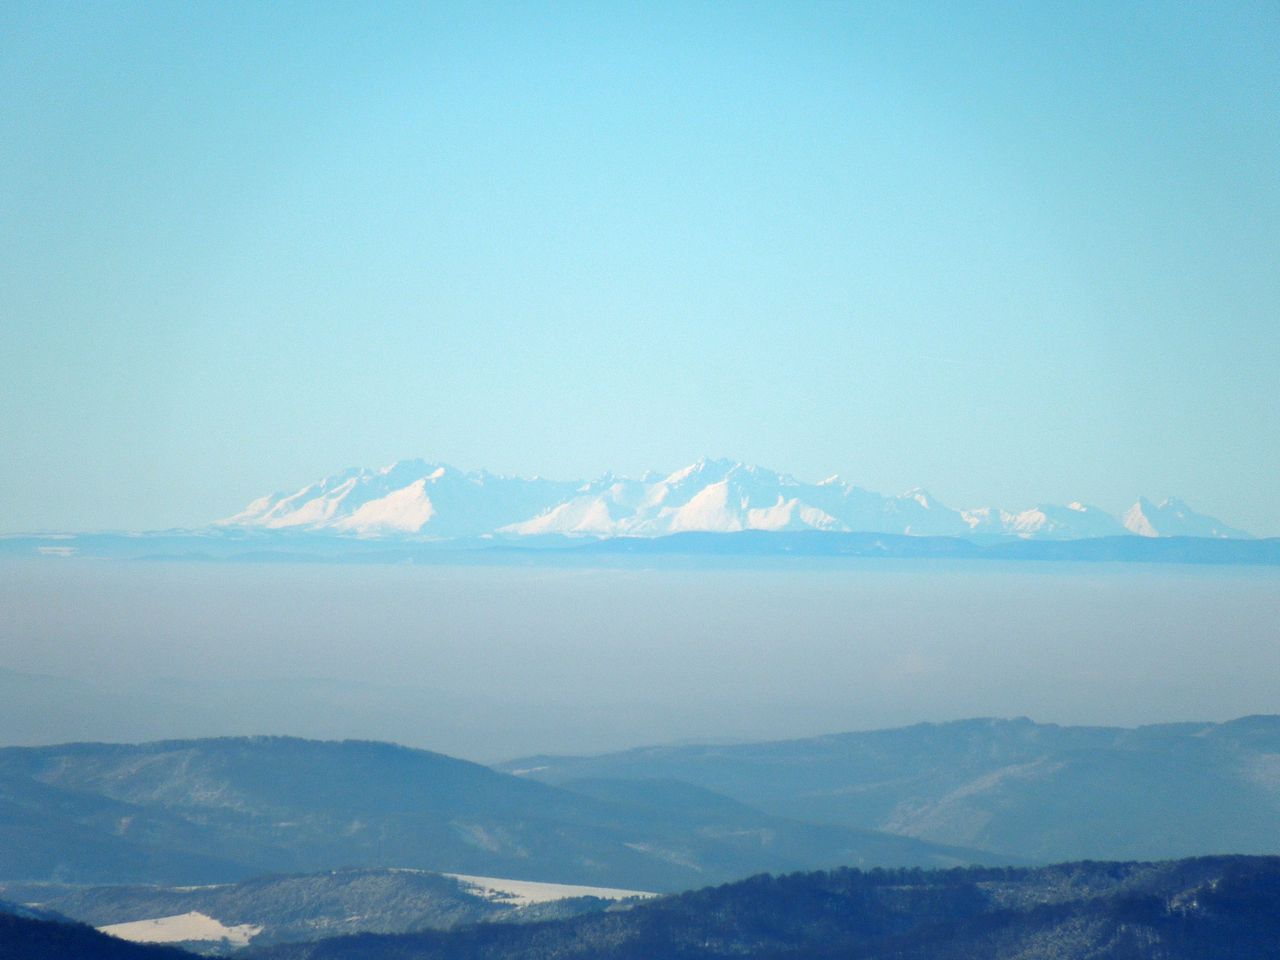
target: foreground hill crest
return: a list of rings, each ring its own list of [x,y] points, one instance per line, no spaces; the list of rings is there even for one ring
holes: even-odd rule
[[[291,494],[277,493],[256,499],[242,511],[217,523],[224,528],[288,529],[367,537],[447,538],[485,536],[523,537],[547,535],[656,537],[685,532],[796,531],[807,530],[929,536],[987,535],[1056,540],[1082,539],[1130,534],[1148,537],[1191,536],[1224,539],[1251,539],[1251,534],[1193,510],[1181,500],[1171,499],[1156,504],[1142,496],[1120,519],[1087,503],[1043,504],[1014,512],[992,507],[953,510],[919,487],[897,496],[886,496],[831,477],[816,483],[741,462],[705,458],[667,475],[648,473],[637,479],[606,474],[592,481],[562,481],[497,475],[418,459],[400,461],[379,469],[354,468],[322,479]]]

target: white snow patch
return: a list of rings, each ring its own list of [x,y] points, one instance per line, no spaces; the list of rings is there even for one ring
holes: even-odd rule
[[[46,556],[69,557],[74,556],[77,552],[79,548],[72,546],[39,546],[36,551],[41,555]]]
[[[219,921],[203,913],[193,911],[185,914],[120,923],[99,927],[100,932],[125,940],[142,943],[169,943],[189,941],[224,941],[233,946],[245,946],[263,927],[249,924],[226,926]]]
[[[652,898],[660,895],[650,892],[579,885],[574,885],[455,874],[443,874],[459,881],[471,890],[493,900],[520,906],[577,897],[593,897],[609,900],[620,900],[632,898]]]
[[[606,502],[602,498],[585,496],[562,503],[549,511],[529,520],[500,528],[498,532],[520,535],[533,535],[555,533],[585,533],[606,535],[616,532],[617,525],[611,516]]]
[[[1124,514],[1123,523],[1126,529],[1135,534],[1147,537],[1156,537],[1160,535],[1145,513],[1143,501],[1141,499]]]
[[[387,531],[406,532],[417,532],[435,516],[435,509],[425,490],[427,478],[421,478],[407,486],[378,499],[371,500],[363,504],[350,515],[334,524],[335,528],[368,533]]]
[[[696,531],[735,532],[744,529],[744,524],[729,505],[729,485],[726,480],[710,484],[699,491],[685,504],[671,514],[668,528],[671,532]]]

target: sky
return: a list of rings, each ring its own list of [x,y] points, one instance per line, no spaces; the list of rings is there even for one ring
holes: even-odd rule
[[[1280,534],[1280,6],[1262,3],[454,4],[10,3],[0,1],[0,451],[0,531],[142,529],[199,524],[233,513],[251,498],[347,468],[416,456],[502,472],[566,478],[675,469],[703,455],[733,457],[815,480],[833,474],[887,494],[922,485],[952,507],[1083,500],[1120,512],[1139,495],[1185,497],[1195,508],[1266,536]]]

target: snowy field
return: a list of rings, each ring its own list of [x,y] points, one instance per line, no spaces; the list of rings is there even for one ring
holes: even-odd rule
[[[592,897],[608,900],[621,900],[633,898],[652,898],[660,895],[651,892],[577,885],[573,885],[454,874],[444,874],[463,883],[470,891],[486,897],[519,906],[579,897]]]
[[[114,924],[97,928],[102,932],[121,939],[142,943],[172,943],[196,941],[211,942],[225,942],[232,946],[245,946],[261,931],[261,927],[248,924],[228,926],[213,918],[200,912],[192,911],[185,914]]]

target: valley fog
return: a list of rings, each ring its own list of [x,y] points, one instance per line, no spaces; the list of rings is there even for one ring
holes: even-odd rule
[[[320,738],[384,739],[487,762],[538,752],[593,752],[670,741],[781,738],[979,716],[1028,716],[1043,722],[1123,725],[1280,712],[1280,576],[1267,569],[862,561],[770,569],[519,566],[326,566],[111,563],[53,559],[0,565],[0,742],[18,744],[274,733]]]

